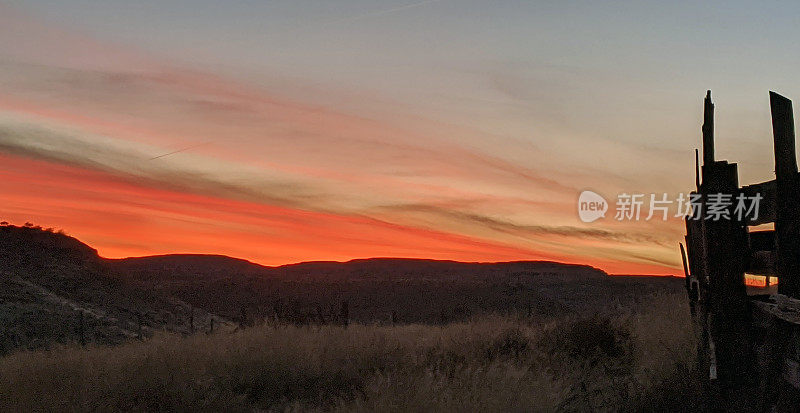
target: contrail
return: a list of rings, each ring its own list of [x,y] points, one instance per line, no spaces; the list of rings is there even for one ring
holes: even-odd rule
[[[175,154],[192,149],[206,145],[207,145],[211,142],[207,142],[203,143],[191,146],[176,150],[175,151],[156,156],[147,160],[151,160],[150,161],[154,160],[168,156]]]

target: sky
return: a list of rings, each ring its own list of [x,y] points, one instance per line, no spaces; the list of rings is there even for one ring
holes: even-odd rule
[[[711,88],[716,105],[717,158],[738,162],[741,184],[774,178],[768,90],[799,98],[800,5],[794,2],[604,2],[433,0],[245,1],[0,0],[0,220],[61,228],[109,257],[181,253],[219,253],[271,265],[313,260],[344,260],[369,257],[411,257],[470,261],[549,260],[593,265],[615,274],[681,274],[679,244],[685,232],[680,217],[636,221],[614,219],[614,204],[621,193],[668,194],[671,199],[694,188],[694,148],[699,146],[704,92]],[[578,219],[577,198],[584,189],[598,192],[612,204],[607,217],[587,224]]]

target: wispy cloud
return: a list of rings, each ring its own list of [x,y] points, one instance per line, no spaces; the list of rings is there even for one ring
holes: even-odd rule
[[[63,131],[34,124],[22,123],[5,119],[0,122],[0,152],[105,172],[145,185],[256,201],[302,208],[324,208],[322,191],[313,189],[308,185],[285,178],[267,175],[262,171],[230,164],[218,160],[196,156],[188,159],[178,159],[171,162],[151,163],[151,154],[161,149],[151,146],[92,134]]]
[[[327,242],[341,257],[361,255],[355,248],[377,253],[381,245],[391,246],[390,252],[424,256],[424,246],[431,245],[431,254],[440,257],[507,257],[560,259],[575,262],[599,257],[613,263],[612,253],[595,248],[594,242],[620,248],[619,259],[665,266],[670,260],[660,260],[664,239],[630,228],[584,227],[577,224],[572,210],[576,193],[588,182],[619,181],[610,168],[593,158],[580,168],[562,161],[579,152],[591,159],[603,150],[598,142],[560,141],[555,136],[521,150],[501,133],[494,134],[469,122],[459,125],[407,114],[400,104],[386,103],[385,111],[359,113],[334,105],[307,104],[247,83],[153,59],[132,49],[109,44],[20,15],[20,19],[0,16],[0,34],[14,32],[14,36],[0,36],[0,92],[0,153],[99,175],[108,176],[174,200],[166,207],[153,198],[147,202],[162,226],[178,225],[183,232],[174,234],[174,244],[197,247],[195,223],[212,226],[215,219],[242,223],[235,228],[242,252],[253,253],[244,242],[266,248],[259,236],[276,243],[291,239],[297,244],[283,259],[301,254],[304,241],[320,258]],[[540,90],[519,79],[498,74],[490,78],[490,86],[523,114],[561,112],[558,102],[546,102],[558,89],[554,86]],[[113,194],[97,194],[73,203],[45,198],[34,208],[31,193],[25,208],[41,215],[49,204],[87,229],[92,223],[80,220],[80,208],[92,209],[95,198],[102,198],[110,216],[146,224],[145,212],[131,213],[127,198],[111,199]],[[322,24],[351,23],[433,5],[431,0],[360,13]],[[102,242],[119,246],[126,242],[104,232]],[[45,181],[42,188],[70,197]],[[13,37],[25,39],[24,48],[14,44]],[[119,223],[120,228],[136,232],[131,224]],[[262,218],[287,213],[291,218]],[[420,240],[427,237],[437,240],[429,244]],[[181,211],[179,201],[191,206]],[[372,233],[370,224],[383,229]],[[652,249],[639,251],[640,244]]]
[[[625,243],[647,243],[659,245],[663,245],[665,241],[646,233],[637,233],[613,231],[601,228],[592,228],[563,225],[541,225],[521,224],[476,213],[438,207],[434,205],[410,204],[404,205],[386,206],[379,208],[383,210],[414,212],[420,212],[457,221],[466,226],[482,226],[492,230],[509,234],[533,239],[541,235],[552,235],[570,238],[607,240]]]

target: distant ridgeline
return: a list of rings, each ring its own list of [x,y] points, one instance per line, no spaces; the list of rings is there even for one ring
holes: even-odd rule
[[[290,323],[407,323],[411,322],[434,323],[458,321],[489,313],[514,313],[529,317],[561,316],[566,312],[598,312],[610,306],[626,305],[656,291],[680,291],[681,281],[663,277],[608,277],[604,271],[589,266],[537,261],[502,263],[473,263],[412,259],[375,258],[340,262],[310,262],[269,268],[240,259],[217,255],[171,255],[118,259],[101,259],[95,249],[63,233],[32,226],[0,225],[0,354],[19,348],[41,348],[57,343],[90,343],[113,344],[132,339],[145,339],[155,331],[164,330],[181,334],[228,330],[265,322]]]

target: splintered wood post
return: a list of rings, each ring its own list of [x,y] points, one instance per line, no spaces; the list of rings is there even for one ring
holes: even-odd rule
[[[84,312],[80,310],[79,315],[79,323],[78,327],[79,333],[79,337],[81,346],[85,346],[86,344],[85,329],[84,324]]]
[[[213,315],[210,320],[210,327],[209,334],[213,334],[214,330],[214,320]]]
[[[746,228],[734,219],[733,204],[728,212],[731,219],[705,220],[707,250],[707,257],[709,268],[710,290],[711,334],[715,342],[718,377],[726,386],[742,384],[750,376],[749,367],[751,361],[747,339],[748,325],[751,317],[744,280],[744,274],[748,249]],[[721,161],[715,163],[713,168],[708,169],[707,179],[703,183],[707,196],[721,193],[726,195],[735,193],[738,189],[737,165]],[[709,206],[711,201],[706,197]]]
[[[699,150],[695,148],[695,178],[696,190],[699,191],[700,187],[700,175],[699,154]]]
[[[341,309],[340,313],[342,325],[346,328],[349,324],[349,317],[350,319],[349,310],[349,301],[347,300],[343,300],[341,304]]]
[[[685,239],[686,245],[692,253],[688,256],[685,271],[687,275],[686,286],[689,299],[690,311],[693,316],[699,313],[705,314],[706,309],[702,306],[705,301],[704,294],[707,290],[705,262],[704,250],[705,246],[703,227],[703,222],[694,220],[687,216],[685,220],[687,233]],[[698,346],[698,356],[708,353],[706,346],[708,342],[707,338],[703,337]],[[704,328],[705,322],[698,323],[697,327]]]
[[[143,332],[142,321],[142,317],[141,313],[136,313],[137,318],[137,322],[138,326],[137,331],[137,339],[139,340],[143,340]]]
[[[709,91],[706,96],[703,131],[704,157],[701,189],[704,205],[702,225],[705,231],[704,248],[711,294],[709,295],[710,331],[717,364],[717,376],[724,387],[729,388],[745,382],[751,375],[751,361],[747,334],[751,315],[744,280],[744,276],[749,249],[746,225],[736,219],[734,198],[739,191],[737,164],[714,160],[713,119],[713,105]],[[725,210],[725,216],[710,214],[712,205],[718,211]]]
[[[686,251],[683,244],[679,242],[685,279],[685,286],[689,299],[690,311],[693,316],[697,313],[697,303],[699,299],[699,282],[693,282],[693,276],[690,271]]]
[[[683,268],[685,277],[685,283],[688,290],[689,287],[690,277],[690,273],[688,267],[687,258],[684,246],[682,243],[679,243],[681,253],[682,261]]]
[[[774,320],[767,329],[764,348],[766,365],[765,365],[760,384],[758,397],[759,411],[765,412],[774,411],[771,407],[773,403],[777,400],[782,384],[782,369],[784,362],[784,357],[787,347],[787,343],[785,339],[790,333],[788,326],[778,320]]]
[[[704,165],[709,165],[713,163],[715,159],[714,150],[714,105],[711,99],[711,91],[708,89],[704,102],[704,121],[702,126],[703,148],[703,153]]]
[[[685,288],[689,297],[690,305],[690,309],[694,315],[694,295],[692,291],[691,279],[686,252],[683,244],[679,243],[685,280]]]
[[[777,251],[777,260],[776,271],[779,282],[778,287],[779,293],[800,299],[800,212],[800,191],[798,183],[798,168],[796,158],[795,137],[792,104],[790,100],[774,92],[770,92],[770,100],[774,142],[776,183],[777,183],[776,218],[775,224]]]

